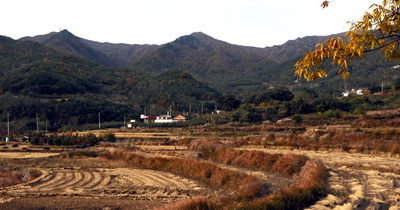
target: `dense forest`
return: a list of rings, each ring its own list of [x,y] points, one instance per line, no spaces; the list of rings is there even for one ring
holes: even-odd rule
[[[176,113],[207,114],[217,110],[232,111],[233,115],[229,120],[245,122],[258,122],[266,120],[276,120],[293,115],[317,112],[322,113],[363,111],[381,107],[379,100],[369,99],[364,103],[336,99],[345,90],[362,88],[372,93],[381,91],[382,85],[385,91],[394,90],[400,74],[396,63],[385,61],[379,52],[370,55],[364,60],[358,60],[349,67],[351,78],[344,82],[337,73],[335,67],[330,67],[328,78],[309,83],[295,77],[293,73],[293,65],[303,53],[312,49],[317,43],[328,37],[306,37],[291,41],[279,46],[260,48],[233,45],[213,38],[200,32],[178,38],[172,42],[162,45],[134,45],[103,43],[82,39],[65,30],[35,37],[25,37],[20,40],[14,40],[0,35],[0,106],[1,132],[5,132],[7,115],[9,114],[13,131],[36,130],[36,115],[42,130],[47,123],[48,130],[93,128],[97,126],[99,112],[104,126],[121,126],[124,119],[135,119],[146,110],[150,114],[161,114],[171,109]]]

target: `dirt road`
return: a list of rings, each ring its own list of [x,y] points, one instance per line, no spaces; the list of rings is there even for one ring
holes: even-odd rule
[[[306,155],[313,159],[319,159],[323,161],[328,170],[329,175],[328,182],[328,196],[309,208],[313,210],[334,209],[384,209],[395,210],[400,209],[400,161],[398,158],[380,157],[370,155],[335,152],[324,152],[306,151],[279,149],[266,149],[258,147],[245,147],[241,149],[260,150],[269,153],[280,153],[285,154],[289,153]]]

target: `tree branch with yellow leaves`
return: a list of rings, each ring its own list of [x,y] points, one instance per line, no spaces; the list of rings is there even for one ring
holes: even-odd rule
[[[353,60],[360,58],[365,58],[366,53],[379,50],[384,50],[386,59],[391,61],[400,58],[400,3],[396,0],[383,0],[382,5],[373,4],[370,8],[371,12],[366,12],[360,21],[351,23],[350,30],[346,33],[344,41],[341,37],[327,39],[324,43],[317,44],[315,50],[304,55],[303,59],[295,63],[296,70],[295,74],[301,78],[302,77],[309,81],[328,76],[326,70],[322,65],[325,61],[330,61],[332,65],[337,65],[339,68],[339,72],[345,80],[349,77],[348,64]]]

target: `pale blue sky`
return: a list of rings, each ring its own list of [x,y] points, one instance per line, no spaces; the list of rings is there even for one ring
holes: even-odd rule
[[[379,3],[383,0],[335,0],[326,10],[320,7],[322,0],[186,0],[64,0],[1,0],[0,5],[0,34],[16,39],[21,37],[43,34],[62,29],[66,29],[78,36],[96,41],[118,43],[141,44],[162,44],[172,41],[181,36],[201,31],[215,38],[234,44],[262,47],[282,44],[289,40],[311,35],[327,35],[346,31],[349,27],[346,21],[358,20],[372,3]]]

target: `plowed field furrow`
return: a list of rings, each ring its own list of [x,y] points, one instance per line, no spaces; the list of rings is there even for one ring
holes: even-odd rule
[[[33,182],[32,181],[29,185],[32,187],[36,187],[52,179],[56,176],[56,173],[54,173],[47,171],[45,171],[43,172],[47,174],[41,178],[37,179]]]
[[[77,173],[72,172],[74,178],[60,186],[56,187],[58,188],[62,188],[60,189],[67,188],[71,188],[77,185],[77,183],[81,182],[84,178],[84,174],[86,173],[82,172],[75,172]]]
[[[77,173],[76,177],[81,177],[80,179],[69,186],[67,187],[74,188],[82,188],[82,187],[90,178],[90,172],[84,171],[83,172],[79,172],[79,176]]]
[[[131,175],[133,176],[125,176],[124,179],[126,179],[129,183],[130,181],[131,185],[140,186],[145,186],[146,184],[145,182],[136,175]]]
[[[62,172],[60,172],[56,171],[58,172],[52,172],[55,173],[55,176],[48,180],[42,184],[39,185],[34,188],[38,189],[43,189],[48,186],[51,186],[56,183],[65,179],[65,176],[66,174]]]
[[[115,169],[104,169],[97,171],[92,170],[88,171],[80,169],[79,171],[75,169],[43,169],[44,173],[36,182],[21,184],[21,186],[10,188],[0,188],[0,192],[6,192],[9,198],[34,197],[56,197],[61,196],[72,197],[76,196],[83,197],[92,197],[114,199],[128,199],[151,200],[173,201],[180,200],[190,197],[192,191],[197,197],[202,189],[193,181],[164,172],[160,172],[149,170],[131,169],[121,168]],[[206,195],[205,190],[201,195]],[[8,201],[6,198],[2,200]]]
[[[139,179],[143,180],[143,182],[147,183],[148,186],[158,187],[163,186],[162,182],[158,181],[160,180],[154,179],[151,175],[151,173],[145,173],[141,174],[137,173],[135,174]]]
[[[134,182],[132,182],[130,178],[126,176],[122,176],[115,179],[115,184],[120,187],[122,187],[126,189],[127,188],[131,188],[129,187],[135,186]],[[137,184],[136,186],[138,186]]]
[[[84,189],[92,189],[96,187],[101,181],[102,183],[102,181],[104,174],[100,174],[100,173],[96,171],[92,173],[93,175],[93,179],[88,183],[84,186]]]
[[[75,173],[74,173],[71,171],[65,171],[64,174],[65,172],[65,177],[62,181],[61,179],[60,182],[56,183],[49,187],[50,188],[56,189],[57,188],[61,188],[61,189],[65,187],[63,186],[68,184],[75,179]]]
[[[95,189],[105,188],[108,184],[109,185],[111,178],[109,175],[102,174],[100,175],[101,177],[100,182],[96,183],[98,184],[92,187]]]
[[[92,171],[88,172],[83,172],[87,174],[84,179],[83,179],[81,183],[77,184],[77,186],[75,187],[84,188],[85,188],[85,186],[91,183],[94,179],[94,175]]]
[[[170,188],[181,188],[177,185],[181,182],[176,180],[175,180],[172,178],[169,179],[169,180],[164,177],[163,174],[157,174],[153,173],[152,175],[151,173],[152,178],[159,181],[162,184],[169,187]],[[187,186],[183,186],[182,189],[187,189]]]
[[[172,183],[159,178],[158,176],[153,173],[150,173],[146,176],[150,179],[155,183],[157,187],[168,186],[166,187],[171,187]]]
[[[400,162],[398,158],[393,158],[362,154],[352,153],[330,152],[322,151],[324,152],[279,149],[279,150],[270,149],[252,148],[270,153],[296,154],[300,154],[308,156],[313,159],[319,159],[323,161],[329,172],[327,182],[329,195],[308,208],[313,210],[326,209],[346,210],[355,209],[387,209],[394,210],[400,208],[400,187],[399,185],[400,175],[390,171],[396,171],[400,166]]]

